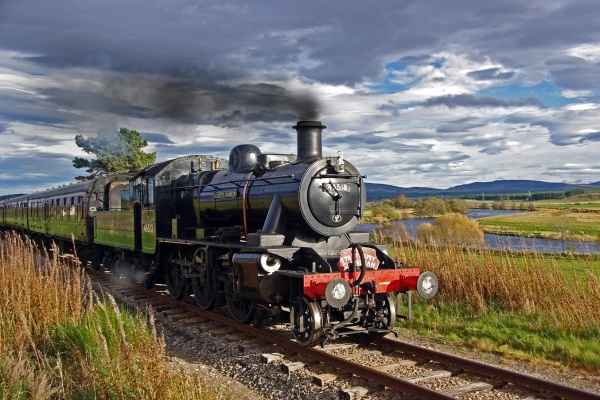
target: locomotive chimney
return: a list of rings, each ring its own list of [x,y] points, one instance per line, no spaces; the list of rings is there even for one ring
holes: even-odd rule
[[[297,160],[306,160],[322,158],[322,130],[327,127],[319,121],[298,121],[297,125],[292,128],[297,129]]]

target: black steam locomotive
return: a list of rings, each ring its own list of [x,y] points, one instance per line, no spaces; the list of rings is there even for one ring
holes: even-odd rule
[[[415,268],[405,268],[390,258],[384,248],[370,242],[368,233],[353,232],[367,203],[363,175],[339,154],[334,157],[322,157],[321,137],[324,126],[319,121],[301,121],[296,124],[298,155],[262,153],[255,145],[240,145],[233,148],[226,169],[224,160],[209,156],[187,156],[153,165],[136,174],[103,176],[88,182],[0,201],[0,225],[58,238],[72,239],[94,248],[99,262],[116,270],[132,264],[144,270],[146,286],[164,279],[172,296],[179,298],[190,295],[200,308],[209,309],[225,305],[233,317],[244,322],[289,319],[294,337],[304,345],[362,331],[377,334],[390,332],[396,322],[395,295],[414,289],[426,297],[434,297],[438,285],[435,275]]]

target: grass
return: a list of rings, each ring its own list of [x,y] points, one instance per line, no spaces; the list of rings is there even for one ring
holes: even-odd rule
[[[458,304],[440,304],[434,305],[416,304],[414,310],[414,319],[404,327],[410,333],[432,338],[446,343],[466,346],[476,350],[495,353],[505,357],[521,360],[544,360],[571,367],[581,367],[595,371],[600,370],[600,351],[599,330],[593,328],[575,334],[568,329],[556,328],[540,315],[528,315],[499,310],[491,310],[482,314],[474,314],[467,308]]]
[[[438,275],[441,285],[440,293],[431,305],[418,304],[417,317],[408,327],[417,333],[483,350],[496,352],[514,357],[548,361],[600,371],[600,353],[597,349],[600,342],[600,262],[594,258],[563,259],[540,254],[519,254],[486,250],[465,250],[453,247],[439,247],[425,246],[412,243],[396,243],[392,250],[394,256],[410,265],[433,271]]]
[[[0,399],[202,399],[231,398],[227,391],[205,383],[202,376],[173,367],[167,356],[163,339],[157,335],[154,325],[143,316],[121,310],[111,298],[97,298],[91,289],[87,277],[75,261],[59,258],[55,250],[52,257],[32,242],[14,234],[5,234],[0,237]]]
[[[594,241],[600,236],[600,213],[591,213],[575,212],[571,210],[539,210],[541,211],[521,213],[505,216],[500,216],[483,218],[479,220],[480,224],[487,233],[507,234],[532,237],[540,237],[556,239],[587,240]]]

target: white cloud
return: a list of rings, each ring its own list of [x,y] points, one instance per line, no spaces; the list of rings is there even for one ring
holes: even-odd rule
[[[590,97],[593,96],[593,92],[590,90],[562,90],[561,92],[561,96],[571,99],[572,98],[586,97]]]
[[[571,104],[564,106],[564,109],[572,111],[583,111],[594,110],[600,108],[600,104],[592,103],[574,103],[576,104]]]
[[[583,44],[570,48],[566,50],[566,54],[572,56],[580,58],[590,62],[596,62],[600,61],[600,43],[586,43],[588,44]]]

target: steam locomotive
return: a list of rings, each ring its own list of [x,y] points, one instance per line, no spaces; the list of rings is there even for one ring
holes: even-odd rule
[[[427,299],[437,294],[438,282],[434,274],[396,263],[383,247],[370,242],[369,234],[354,231],[366,205],[365,177],[341,155],[323,158],[321,142],[324,125],[318,121],[300,121],[294,127],[297,132],[297,154],[268,154],[249,144],[236,146],[231,150],[228,162],[213,156],[191,155],[155,164],[135,174],[114,174],[59,188],[0,200],[0,226],[68,241],[75,240],[81,246],[93,249],[96,261],[118,272],[124,268],[140,268],[146,286],[164,281],[173,297],[191,296],[196,304],[206,310],[225,305],[233,317],[244,322],[289,320],[294,339],[306,345],[360,332],[378,335],[388,333],[396,323],[396,294],[414,290]]]

